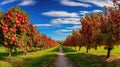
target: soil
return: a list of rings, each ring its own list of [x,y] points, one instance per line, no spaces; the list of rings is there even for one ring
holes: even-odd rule
[[[58,56],[55,63],[55,67],[73,67],[73,65],[67,57],[66,57],[64,52],[63,51],[62,47],[60,47],[59,50]]]

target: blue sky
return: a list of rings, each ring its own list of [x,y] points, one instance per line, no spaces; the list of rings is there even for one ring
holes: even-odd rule
[[[0,9],[4,11],[5,13],[10,7],[19,6],[24,10],[30,15],[30,23],[34,23],[35,27],[36,25],[37,30],[38,30],[43,34],[48,34],[46,35],[56,40],[64,40],[69,34],[70,36],[70,34],[73,29],[76,30],[80,29],[81,27],[80,18],[84,16],[86,14],[84,13],[92,14],[90,13],[95,13],[100,11],[104,13],[103,5],[104,7],[104,5],[108,6],[112,6],[113,5],[112,0],[0,0]],[[120,0],[118,0],[119,1],[120,3]]]

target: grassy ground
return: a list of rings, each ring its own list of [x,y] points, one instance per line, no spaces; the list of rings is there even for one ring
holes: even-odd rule
[[[75,49],[73,46],[72,49],[69,47],[65,47],[64,45],[63,49],[67,56],[73,63],[75,67],[120,67],[120,53],[119,49],[120,51],[120,46],[114,48],[111,52],[111,58],[107,59],[106,60],[106,56],[107,50],[104,49],[104,47],[99,47],[98,50],[94,50],[94,49],[89,50],[89,53],[85,53],[86,51],[85,47],[82,47],[80,51],[78,51],[78,46],[76,50]]]
[[[22,53],[18,51],[18,52],[16,55],[14,52],[12,57],[7,57],[7,53],[5,51],[1,46],[0,49],[1,47],[0,52],[0,67],[53,67],[53,64],[56,58],[58,51],[58,45],[57,47],[51,48],[44,50],[37,50],[33,52],[28,51],[30,52],[26,55],[22,55]]]

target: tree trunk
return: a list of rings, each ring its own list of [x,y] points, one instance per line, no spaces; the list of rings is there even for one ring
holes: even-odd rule
[[[75,45],[75,49],[76,51],[76,47]]]
[[[79,52],[81,48],[81,47],[80,45],[79,48]]]
[[[86,53],[88,53],[88,48],[87,46]]]
[[[12,51],[9,47],[8,50],[8,56],[11,57]]]
[[[107,57],[108,59],[110,56],[111,48],[108,48]]]
[[[15,53],[17,53],[17,47],[14,48]]]
[[[25,52],[24,55],[27,55],[27,52]]]

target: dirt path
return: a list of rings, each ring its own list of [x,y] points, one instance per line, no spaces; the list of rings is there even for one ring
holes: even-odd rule
[[[62,47],[60,47],[59,50],[59,54],[57,55],[59,55],[56,60],[55,65],[55,67],[73,67],[73,66],[70,62],[68,58],[66,57],[64,52],[63,51]]]

